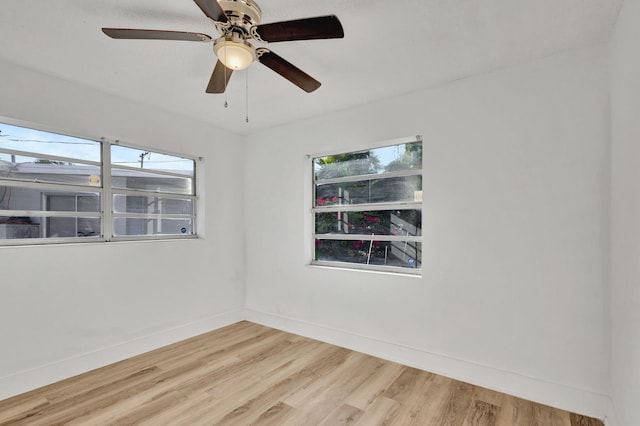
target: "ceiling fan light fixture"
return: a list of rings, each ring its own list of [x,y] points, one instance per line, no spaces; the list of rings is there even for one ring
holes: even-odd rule
[[[249,43],[239,37],[240,36],[233,35],[230,37],[222,37],[215,42],[214,46],[214,50],[219,60],[228,68],[232,70],[243,70],[250,66],[256,59],[255,48]]]

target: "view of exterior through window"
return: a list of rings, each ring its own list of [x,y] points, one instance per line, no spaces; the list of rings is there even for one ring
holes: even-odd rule
[[[195,235],[196,200],[195,195],[195,164],[194,160],[111,144],[111,183],[113,199],[113,236],[118,237],[132,236]]]
[[[195,160],[183,157],[159,153],[112,143],[84,139],[0,123],[0,244],[31,244],[57,242],[100,241],[119,239],[171,238],[196,235]]]
[[[352,268],[421,273],[422,245],[422,143],[419,137],[404,141],[397,141],[394,145],[362,151],[343,153],[313,158],[313,222],[315,247],[312,264],[354,267]]]

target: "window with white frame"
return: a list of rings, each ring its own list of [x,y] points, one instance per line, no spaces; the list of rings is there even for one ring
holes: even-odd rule
[[[196,213],[195,178],[195,161],[191,159],[118,145],[111,145],[110,158],[110,177],[112,190],[113,208],[112,233],[114,237],[124,238],[129,237],[137,239],[144,236],[195,235]]]
[[[313,264],[331,266],[344,266],[353,268],[391,271],[420,274],[421,270],[422,244],[422,143],[419,137],[395,141],[389,145],[366,150],[320,156],[312,159],[313,173],[313,231],[314,249]]]
[[[196,235],[195,161],[187,157],[165,154],[108,142],[79,138],[7,124],[0,123],[0,244],[36,244],[41,243],[190,237]]]

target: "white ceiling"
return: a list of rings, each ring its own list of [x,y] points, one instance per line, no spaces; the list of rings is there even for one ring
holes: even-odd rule
[[[257,0],[263,11],[262,23],[329,14],[337,14],[345,29],[345,39],[274,43],[267,47],[324,83],[321,88],[309,95],[261,64],[253,63],[248,72],[249,124],[245,123],[246,80],[244,71],[234,73],[227,92],[229,107],[224,109],[224,95],[205,94],[205,89],[216,61],[212,44],[174,41],[111,40],[100,31],[101,26],[202,32],[217,37],[214,27],[191,0],[2,0],[0,19],[0,59],[55,76],[97,88],[105,92],[199,119],[239,134],[248,134],[269,127],[366,103],[563,51],[608,40],[621,0],[322,0]]]

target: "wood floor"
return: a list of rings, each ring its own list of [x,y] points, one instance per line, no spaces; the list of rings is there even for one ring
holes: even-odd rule
[[[0,425],[181,425],[445,425],[557,425],[576,426],[603,425],[600,421],[517,398],[310,339],[246,322],[236,324],[0,402]]]

